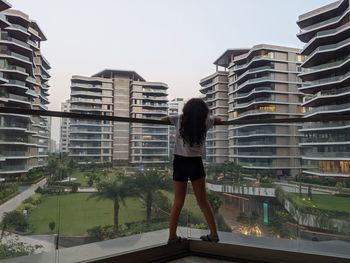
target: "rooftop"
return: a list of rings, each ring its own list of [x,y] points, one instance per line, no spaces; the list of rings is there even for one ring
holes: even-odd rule
[[[243,54],[249,51],[249,49],[245,48],[239,48],[237,49],[229,49],[224,52],[218,59],[214,61],[214,64],[220,66],[227,68],[232,60],[233,57],[236,56]]]
[[[129,70],[108,69],[107,69],[105,69],[91,76],[94,77],[108,78],[119,77],[125,77],[127,76],[133,80],[145,81],[146,80],[137,73],[137,72]]]

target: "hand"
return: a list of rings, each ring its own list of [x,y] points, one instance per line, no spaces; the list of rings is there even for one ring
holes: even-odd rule
[[[161,120],[162,121],[163,121],[167,124],[171,124],[169,116],[164,116],[166,117],[162,117]]]
[[[214,118],[214,125],[217,125],[222,123],[222,121],[220,117],[216,116]]]

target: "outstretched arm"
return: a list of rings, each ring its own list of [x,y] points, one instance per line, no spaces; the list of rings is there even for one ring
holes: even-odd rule
[[[220,117],[216,116],[214,118],[214,125],[217,125],[222,123],[222,121]]]
[[[162,117],[161,120],[162,121],[166,122],[165,123],[170,125],[171,124],[169,116],[164,116],[166,117]]]

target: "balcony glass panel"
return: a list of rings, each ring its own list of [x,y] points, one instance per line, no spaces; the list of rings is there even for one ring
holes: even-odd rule
[[[92,124],[110,125],[115,128],[105,133],[67,133],[59,148],[50,140],[41,138],[39,134],[45,134],[56,140],[58,135],[54,129],[49,133],[43,127],[47,123],[34,116],[23,126],[22,117],[11,118],[5,115],[0,121],[20,125],[27,128],[33,133],[19,132],[30,137],[35,146],[0,145],[0,183],[1,195],[14,195],[9,201],[12,206],[0,206],[0,213],[12,212],[26,224],[12,223],[6,228],[5,235],[0,244],[8,253],[0,259],[35,254],[47,262],[67,262],[67,256],[75,262],[132,250],[149,248],[155,244],[162,245],[167,241],[170,208],[174,197],[172,186],[172,149],[169,145],[166,125],[133,123],[128,130],[130,123],[95,120],[69,119],[64,123]],[[215,127],[207,136],[210,140],[204,164],[207,176],[208,199],[213,208],[221,243],[234,244],[343,257],[350,257],[350,213],[348,204],[350,189],[350,151],[345,144],[350,142],[344,131],[338,133],[302,132],[301,127],[344,126],[347,122],[288,124],[269,123],[267,119],[264,125],[235,125]],[[178,235],[192,239],[198,239],[200,235],[209,233],[207,223],[197,203],[193,187],[188,183],[186,199],[179,221]],[[300,146],[299,142],[310,141],[341,141],[343,145],[331,146]],[[215,132],[232,131],[243,138],[222,143],[224,139]],[[52,118],[49,122],[57,128],[61,122],[60,118]],[[17,184],[28,184],[17,188]],[[84,251],[84,253],[75,253],[71,251]],[[113,242],[113,250],[108,246]]]

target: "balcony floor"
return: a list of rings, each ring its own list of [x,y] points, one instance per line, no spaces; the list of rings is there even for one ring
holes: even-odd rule
[[[186,257],[181,259],[170,261],[168,262],[171,263],[231,263],[234,261],[227,261],[215,259],[201,257],[193,256],[189,256],[191,257]],[[236,263],[238,263],[237,261]]]

